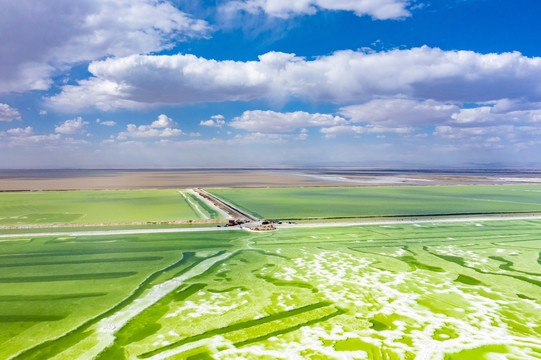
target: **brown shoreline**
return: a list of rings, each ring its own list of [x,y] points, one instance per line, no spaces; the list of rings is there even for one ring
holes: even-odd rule
[[[396,173],[379,175],[358,173],[346,174],[339,171],[333,172],[328,170],[320,172],[297,170],[172,170],[154,171],[144,170],[136,171],[110,170],[91,171],[87,170],[29,171],[0,171],[0,192],[39,191],[105,190],[135,190],[197,188],[229,188],[338,187],[389,186],[457,185],[522,184],[541,183],[541,174],[536,173],[526,174],[517,171],[515,175],[495,173],[491,176],[474,173],[470,175],[458,174],[436,174],[428,172],[424,174]],[[524,180],[530,178],[530,181],[505,181],[503,176]]]
[[[337,185],[336,181],[321,181],[288,174],[276,173],[269,171],[227,171],[136,171],[124,172],[120,171],[102,172],[86,172],[81,176],[74,172],[44,173],[38,173],[31,177],[26,173],[0,173],[0,191],[57,191],[80,190],[121,190],[144,189],[166,189],[220,187],[261,187],[286,185],[293,186],[320,185]]]

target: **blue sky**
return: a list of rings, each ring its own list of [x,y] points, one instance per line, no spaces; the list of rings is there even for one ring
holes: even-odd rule
[[[538,39],[541,4],[532,0],[220,0],[216,1],[160,0],[50,0],[46,2],[2,0],[0,21],[0,168],[65,168],[291,166],[333,166],[424,167],[468,166],[541,167],[541,52]]]

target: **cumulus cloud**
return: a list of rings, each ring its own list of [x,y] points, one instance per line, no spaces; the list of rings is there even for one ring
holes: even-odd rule
[[[347,123],[344,118],[327,114],[321,114],[317,113],[313,114],[301,111],[286,113],[271,111],[266,111],[257,110],[253,111],[246,111],[240,116],[234,118],[230,125],[235,128],[252,131],[269,132],[289,132],[301,128],[310,127],[333,126]]]
[[[183,134],[180,129],[170,129],[172,128],[159,129],[153,128],[147,125],[142,125],[138,126],[133,124],[128,124],[126,132],[121,132],[118,136],[118,140],[124,140],[131,137],[136,138],[147,138],[164,137],[168,137],[179,136]]]
[[[254,132],[249,132],[251,133],[235,135],[234,139],[234,143],[241,143],[245,144],[254,143],[260,144],[269,143],[282,143],[286,141],[289,136],[288,135],[272,133]]]
[[[47,146],[54,145],[58,144],[61,139],[61,134],[57,134],[35,135],[32,127],[28,126],[25,128],[16,128],[10,129],[4,132],[0,132],[0,136],[7,137],[6,145],[13,147],[21,146],[25,147],[30,146]]]
[[[64,134],[68,135],[81,134],[86,132],[86,126],[89,122],[83,121],[82,117],[79,116],[71,120],[67,120],[61,124],[55,127],[55,132],[57,133]]]
[[[238,100],[245,101],[270,96],[274,87],[272,78],[284,66],[297,60],[293,54],[270,53],[260,56],[260,61],[241,62],[208,60],[191,55],[153,56],[136,55],[90,63],[89,70],[95,77],[80,81],[78,85],[69,85],[64,87],[62,92],[50,99],[52,105],[58,108],[76,108],[94,106],[104,110],[119,108],[134,108],[145,105],[172,103],[217,102]]]
[[[488,134],[494,131],[494,128],[486,127],[473,127],[463,128],[455,127],[447,125],[444,125],[435,127],[434,135],[440,136],[444,138],[451,139],[462,139],[468,137],[475,136],[479,136],[483,135]],[[509,127],[505,130],[511,130],[513,127]]]
[[[39,135],[21,136],[11,137],[9,145],[14,146],[28,146],[37,145],[41,146],[46,145],[53,145],[58,143],[61,139],[61,134],[48,134],[44,135]]]
[[[517,111],[536,110],[541,109],[541,102],[527,102],[522,99],[509,99],[505,98],[496,101],[492,103],[492,113],[507,113]]]
[[[18,110],[11,107],[9,105],[0,103],[0,121],[6,121],[19,120],[21,119],[21,115],[19,111]]]
[[[6,131],[7,134],[13,136],[29,136],[33,135],[33,128],[29,126],[25,128],[18,128],[10,129]]]
[[[304,128],[303,128],[298,135],[293,139],[298,140],[305,141],[308,137],[308,130]]]
[[[149,125],[142,125],[128,124],[125,132],[120,132],[116,139],[125,140],[129,138],[156,138],[173,137],[183,135],[182,130],[174,128],[177,124],[170,118],[163,114],[160,114],[158,119],[153,122]]]
[[[486,126],[495,124],[508,123],[536,123],[541,121],[541,107],[537,109],[502,111],[502,107],[498,108],[496,104],[495,106],[481,106],[476,108],[466,109],[462,109],[458,112],[452,115],[453,124],[463,126],[471,126],[483,124]]]
[[[312,15],[321,10],[340,10],[353,12],[358,16],[363,16],[368,15],[375,19],[395,19],[411,15],[407,9],[408,1],[404,0],[299,0],[292,1],[276,0],[242,0],[240,1],[231,1],[222,6],[221,10],[227,13],[232,13],[241,11],[253,14],[264,13],[272,17],[285,18],[301,15]]]
[[[479,127],[456,127],[444,125],[435,127],[434,135],[451,141],[455,144],[462,144],[460,145],[473,148],[496,149],[503,148],[502,139],[499,135],[506,136],[511,141],[515,143],[524,141],[525,139],[530,138],[533,134],[529,133],[525,133],[518,127],[511,125],[499,125]]]
[[[201,121],[200,124],[201,126],[216,127],[222,127],[225,123],[224,116],[219,114],[217,115],[211,116],[211,119],[205,121]]]
[[[159,114],[158,119],[153,122],[150,126],[152,128],[172,128],[177,126],[177,122],[176,124],[172,119],[168,117],[164,114]]]
[[[349,119],[349,123],[365,123],[364,127],[340,127],[328,128],[321,130],[328,137],[351,134],[361,134],[375,132],[386,132],[409,133],[419,129],[424,132],[434,126],[433,135],[445,139],[475,142],[480,141],[495,144],[494,139],[500,139],[504,137],[512,141],[529,137],[535,133],[536,124],[541,121],[541,103],[528,103],[518,100],[503,99],[471,108],[462,107],[456,104],[448,104],[430,100],[396,99],[378,99],[362,104],[343,107],[338,112]]]
[[[472,145],[484,147],[502,147],[506,143],[511,143],[513,150],[539,144],[539,136],[541,136],[541,128],[534,126],[517,125],[507,124],[502,124],[498,125],[480,126],[461,127],[445,125],[436,127],[434,131],[433,135],[459,144],[468,146]]]
[[[112,126],[116,125],[116,122],[114,121],[103,121],[100,119],[96,119],[96,122],[102,125],[107,126]]]
[[[390,133],[405,134],[413,132],[415,130],[411,127],[386,127],[370,125],[365,126],[347,125],[342,125],[338,126],[328,127],[321,129],[321,133],[325,135],[326,138],[332,138],[338,136],[346,136],[366,134],[383,133]]]
[[[503,99],[521,99],[526,102],[541,101],[541,58],[524,56],[517,52],[498,54],[481,54],[470,51],[448,51],[424,46],[407,50],[394,50],[381,52],[343,51],[309,60],[290,54],[271,52],[260,56],[258,61],[219,61],[181,54],[167,56],[137,55],[94,62],[88,67],[93,76],[76,84],[64,86],[61,93],[49,99],[50,103],[57,108],[75,109],[95,106],[104,110],[119,108],[133,108],[158,104],[176,104],[202,102],[247,101],[255,99],[268,99],[285,100],[293,98],[340,103],[358,103],[380,97],[405,97],[417,99],[430,99],[441,102],[488,102]]]
[[[3,1],[0,19],[0,92],[35,90],[46,90],[50,85],[54,70],[67,64],[97,59],[107,56],[123,56],[135,53],[147,53],[172,47],[174,42],[189,37],[205,36],[209,31],[209,24],[202,20],[198,20],[179,10],[168,2],[153,0],[52,0],[37,2],[29,0]]]
[[[339,113],[348,118],[353,122],[363,122],[388,126],[416,125],[433,124],[446,122],[456,113],[460,111],[458,105],[441,103],[433,100],[426,100],[400,99],[392,98],[390,99],[377,99],[362,104],[342,107]]]

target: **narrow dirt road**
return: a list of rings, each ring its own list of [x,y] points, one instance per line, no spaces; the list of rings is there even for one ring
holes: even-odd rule
[[[362,226],[371,225],[413,224],[420,223],[443,223],[466,222],[502,221],[509,220],[524,220],[541,219],[541,215],[527,215],[507,216],[502,215],[500,216],[466,216],[447,218],[438,217],[432,218],[384,220],[364,221],[330,222],[320,222],[296,224],[285,224],[275,225],[276,229],[303,228],[332,227]],[[239,227],[236,226],[232,227],[212,227],[190,228],[144,229],[116,230],[90,231],[61,232],[28,233],[10,234],[0,234],[0,238],[47,236],[63,235],[68,236],[92,236],[115,235],[143,234],[150,233],[170,233],[193,232],[216,231],[233,231],[246,230]]]

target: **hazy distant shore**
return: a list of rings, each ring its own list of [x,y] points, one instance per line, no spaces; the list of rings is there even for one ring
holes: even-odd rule
[[[154,169],[82,170],[0,170],[0,191],[74,190],[142,189],[157,188],[224,187],[340,186],[401,185],[449,185],[474,184],[541,183],[541,170],[491,170],[477,169],[455,170],[440,169],[428,170],[328,168],[316,169],[273,169],[168,169],[158,170]]]

